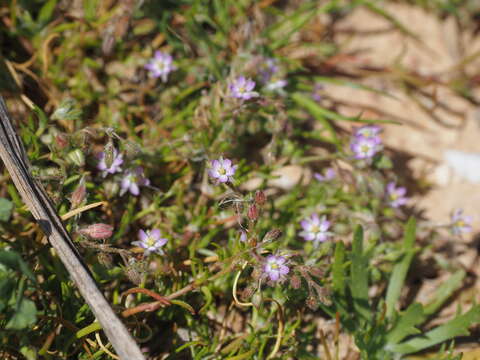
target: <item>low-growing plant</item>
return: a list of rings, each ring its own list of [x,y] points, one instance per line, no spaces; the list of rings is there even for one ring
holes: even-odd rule
[[[328,86],[345,86],[387,97],[392,95],[331,72],[328,77],[315,67],[316,60],[329,69],[343,49],[331,39],[335,20],[360,6],[390,20],[396,29],[407,36],[415,36],[376,2],[309,1],[207,1],[196,0],[127,2],[74,1],[71,9],[67,2],[51,0],[0,5],[9,14],[1,33],[12,45],[5,54],[6,67],[0,72],[19,93],[9,97],[9,104],[32,165],[31,172],[45,187],[101,289],[150,359],[341,359],[344,353],[356,354],[347,359],[401,359],[428,349],[438,351],[437,359],[461,359],[453,350],[454,340],[480,321],[480,307],[474,304],[443,323],[432,326],[432,320],[464,285],[466,271],[433,254],[438,239],[456,239],[472,231],[472,219],[457,208],[446,224],[432,224],[421,217],[411,198],[418,186],[410,174],[397,172],[398,157],[382,140],[382,126],[396,124],[388,119],[343,115],[328,96]],[[74,288],[65,269],[22,202],[13,184],[3,181],[0,189],[0,353],[5,358],[107,359],[116,356],[87,305]],[[427,257],[435,271],[451,274],[424,303],[407,294],[416,265]],[[324,15],[333,21],[324,31],[316,29]],[[36,90],[29,89],[28,82],[36,83]]]

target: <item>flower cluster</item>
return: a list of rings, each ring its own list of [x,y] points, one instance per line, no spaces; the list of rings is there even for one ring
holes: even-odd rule
[[[350,144],[350,147],[356,159],[371,159],[377,153],[382,150],[383,147],[381,139],[379,135],[381,129],[377,126],[373,125],[368,125],[359,128],[356,130]]]
[[[260,68],[259,73],[261,80],[265,87],[266,91],[280,91],[288,84],[287,80],[281,77],[280,71],[280,67],[278,64],[278,60],[273,58],[263,58],[260,64]]]
[[[279,69],[278,62],[276,59],[272,58],[262,58],[259,68],[259,73],[263,83],[268,83],[276,73],[278,73]]]
[[[121,186],[120,195],[122,195],[128,191],[134,196],[138,196],[140,192],[139,187],[142,186],[146,186],[150,185],[150,181],[144,176],[143,167],[137,167],[135,168],[126,170],[124,174],[121,182]],[[98,156],[98,160],[97,169],[102,171],[103,178],[109,174],[114,174],[122,171],[121,165],[123,164],[123,158],[121,153],[120,155],[115,148],[112,148],[113,159],[109,167],[106,161],[106,156],[105,152],[101,152]]]
[[[169,74],[173,71],[177,69],[173,63],[173,59],[171,55],[160,51],[155,51],[154,56],[144,67],[149,71],[151,77],[156,78],[160,77],[164,83],[166,82]]]

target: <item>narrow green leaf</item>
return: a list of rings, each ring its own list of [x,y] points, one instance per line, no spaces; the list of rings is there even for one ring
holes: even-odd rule
[[[245,341],[246,335],[241,335],[230,342],[230,343],[220,350],[221,353],[225,355],[228,354],[238,351],[243,345]]]
[[[102,327],[99,322],[94,322],[89,325],[77,331],[75,335],[76,338],[79,339],[93,332],[98,331],[102,329]]]
[[[363,3],[366,7],[368,9],[374,13],[382,17],[387,20],[405,35],[406,35],[423,44],[423,42],[418,35],[413,32],[406,26],[396,18],[384,9],[378,6],[370,1],[364,0]]]
[[[334,262],[332,267],[333,281],[333,288],[336,293],[343,295],[345,294],[345,275],[344,271],[345,271],[344,267],[345,255],[345,244],[341,241],[337,241],[336,245],[334,257]]]
[[[227,358],[227,360],[239,360],[252,359],[252,356],[259,350],[255,348],[252,349],[242,354],[237,355],[232,357]]]
[[[94,21],[97,15],[97,0],[84,0],[83,3],[85,18],[88,21]]]
[[[199,311],[199,314],[201,314],[206,311],[207,311],[210,305],[213,301],[213,296],[211,290],[206,286],[202,286],[200,290],[204,294],[205,298],[205,303]]]
[[[361,123],[367,123],[371,124],[380,123],[396,124],[400,124],[399,122],[390,120],[378,119],[364,119],[360,118],[360,115],[355,117],[349,117],[342,115],[330,110],[324,108],[319,105],[314,101],[308,97],[300,93],[293,93],[291,97],[295,101],[300,105],[304,107],[316,117],[321,117],[332,120],[339,121],[345,121]]]
[[[392,345],[396,344],[401,341],[407,336],[420,333],[420,332],[415,326],[419,325],[423,322],[425,317],[423,307],[420,303],[414,303],[409,306],[406,311],[399,314],[399,318],[397,322],[393,328],[387,333],[387,343]]]
[[[350,281],[350,288],[354,302],[354,306],[358,314],[365,320],[371,319],[371,312],[368,300],[368,259],[363,252],[363,229],[360,225],[355,229],[352,247],[351,258]]]
[[[387,348],[394,352],[402,354],[408,354],[417,352],[423,350],[447,340],[453,339],[458,336],[464,336],[469,335],[468,327],[480,321],[480,305],[475,305],[466,313],[457,317],[450,321],[422,335],[402,343]]]
[[[47,23],[51,18],[53,14],[56,4],[57,4],[57,0],[48,0],[42,7],[40,10],[38,17],[38,22],[42,25]]]
[[[179,300],[171,300],[171,303],[179,306],[187,310],[192,314],[196,314],[196,313],[193,307],[187,303],[183,301]]]
[[[383,90],[379,90],[369,86],[355,82],[350,81],[334,77],[315,76],[313,80],[325,83],[329,83],[340,86],[345,86],[350,88],[363,90],[386,96],[394,99],[398,99],[397,97]]]
[[[432,300],[425,307],[425,315],[428,316],[434,314],[453,293],[462,286],[463,280],[466,274],[464,270],[458,270],[446,281],[441,284],[438,288],[435,293],[431,298]]]
[[[301,106],[305,107],[315,118],[317,120],[322,124],[324,128],[329,134],[331,138],[329,140],[336,145],[340,146],[340,141],[339,141],[335,130],[328,120],[333,118],[327,116],[323,108],[321,107],[314,101],[305,95],[300,93],[296,93],[292,95],[292,99],[296,102]]]
[[[416,220],[411,216],[405,227],[405,231],[403,243],[403,248],[404,254],[398,263],[394,266],[388,286],[386,297],[387,317],[392,317],[398,300],[405,281],[406,276],[412,260],[415,254],[414,244],[416,235]]]

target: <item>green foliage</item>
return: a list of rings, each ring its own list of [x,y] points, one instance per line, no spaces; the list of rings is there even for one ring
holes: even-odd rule
[[[3,198],[0,198],[0,221],[4,221],[5,222],[9,220],[13,209],[13,203],[7,199]]]
[[[0,313],[2,316],[0,323],[3,323],[2,328],[9,330],[20,330],[32,326],[36,321],[37,310],[34,302],[25,297],[25,292],[30,287],[29,284],[35,282],[33,274],[19,254],[13,251],[0,250]]]
[[[107,2],[91,0],[69,2],[53,0],[9,1],[0,4],[5,26],[0,33],[5,50],[0,68],[0,86],[9,92],[7,101],[32,165],[30,171],[46,189],[100,287],[138,342],[155,358],[182,359],[315,359],[338,360],[340,333],[352,338],[355,344],[346,352],[358,352],[362,359],[396,360],[440,344],[438,359],[459,359],[453,351],[453,341],[479,322],[480,308],[476,305],[433,328],[431,322],[465,285],[465,270],[433,264],[437,272],[452,272],[425,303],[405,297],[417,262],[437,260],[430,254],[438,239],[450,240],[442,229],[435,228],[421,218],[415,208],[393,206],[385,187],[391,182],[406,183],[414,190],[416,180],[397,170],[399,156],[387,148],[372,159],[358,160],[353,157],[351,126],[399,124],[388,118],[345,115],[334,98],[328,96],[328,86],[347,87],[393,100],[397,97],[377,88],[358,83],[356,72],[347,73],[336,63],[350,56],[336,38],[336,22],[359,7],[389,21],[395,30],[414,39],[419,37],[382,7],[382,1],[260,1],[184,0]],[[0,188],[0,354],[10,356],[97,359],[111,358],[97,344],[102,329],[72,283],[66,271],[4,172]],[[300,222],[314,214],[329,220],[331,235],[324,241],[305,241]],[[158,50],[172,55],[175,68],[165,81],[152,77],[144,66]],[[215,184],[209,177],[210,162],[223,156],[238,166],[231,184]],[[135,244],[139,230],[159,229],[167,241],[161,252],[149,254]],[[228,86],[240,75],[254,79],[258,96],[246,101],[233,98]],[[136,194],[120,192],[126,171],[140,166],[149,180]],[[289,272],[277,282],[266,276],[267,258],[272,255],[283,257]],[[115,228],[111,238],[88,237],[82,229],[100,222]],[[99,169],[99,153],[111,164],[115,148],[122,157],[121,171],[109,173]],[[466,10],[443,1],[435,9],[441,16]],[[335,177],[318,182],[313,175],[332,167]],[[324,86],[324,100],[313,97],[319,84]],[[278,68],[267,81],[268,59]],[[287,80],[286,86],[271,87],[277,80]],[[240,230],[244,231],[248,240],[242,241]]]

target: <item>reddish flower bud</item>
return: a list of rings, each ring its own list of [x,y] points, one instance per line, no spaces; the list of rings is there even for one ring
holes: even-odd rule
[[[301,279],[297,274],[296,276],[295,274],[290,277],[290,285],[295,289],[299,289],[301,285]]]
[[[61,133],[58,133],[55,137],[55,141],[57,146],[61,149],[63,149],[68,146],[68,139],[66,135]]]
[[[93,239],[105,239],[111,237],[113,233],[113,227],[109,225],[101,223],[96,223],[98,224],[93,224],[83,228],[79,230],[79,233],[83,235],[87,236]]]
[[[260,206],[264,205],[266,201],[266,197],[265,193],[261,190],[257,190],[255,194],[255,203]]]
[[[73,192],[70,199],[71,204],[72,208],[76,208],[77,207],[83,202],[86,197],[86,187],[84,183],[83,179],[77,187]]]
[[[258,209],[256,205],[254,204],[252,204],[249,208],[247,212],[247,216],[250,220],[255,221],[258,219],[259,215]]]

